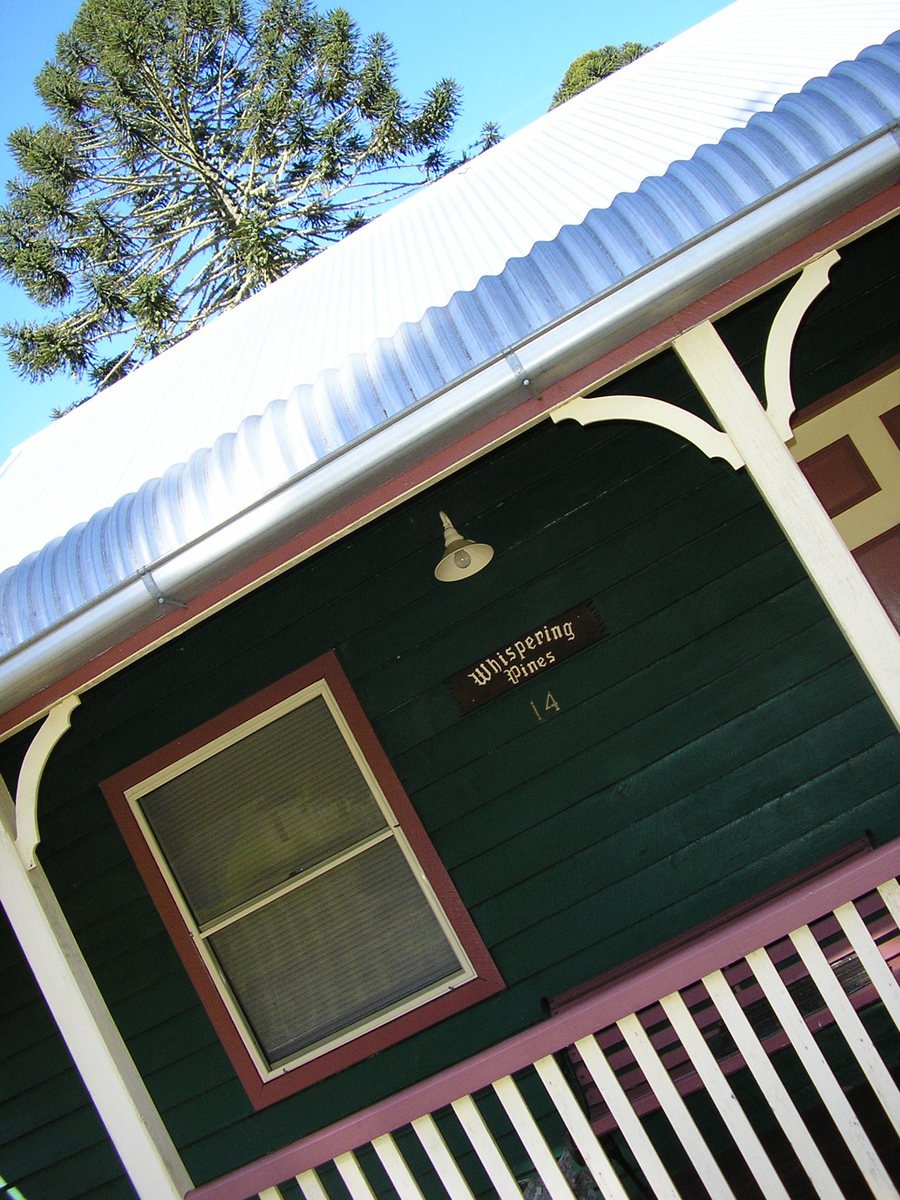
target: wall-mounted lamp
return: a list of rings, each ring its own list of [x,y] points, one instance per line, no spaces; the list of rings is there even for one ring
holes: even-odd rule
[[[471,576],[483,569],[492,559],[494,552],[492,546],[482,543],[477,543],[463,537],[455,528],[449,518],[444,512],[440,513],[444,533],[445,551],[434,572],[436,579],[442,582],[449,582],[461,580]]]

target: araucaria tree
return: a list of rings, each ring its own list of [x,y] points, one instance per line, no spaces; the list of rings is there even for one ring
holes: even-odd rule
[[[653,47],[634,42],[626,42],[618,46],[606,45],[598,49],[589,51],[573,60],[567,69],[550,105],[552,109],[623,66],[646,53]]]
[[[244,298],[360,225],[382,204],[446,167],[443,149],[460,100],[454,81],[439,80],[414,107],[397,90],[392,46],[380,32],[364,40],[345,9],[321,13],[304,0],[87,0],[35,84],[52,119],[42,127],[17,129],[9,140],[20,174],[8,187],[8,202],[0,210],[0,271],[54,315],[49,321],[8,325],[2,330],[11,360],[21,373],[36,380],[63,371],[103,387],[217,313]]]

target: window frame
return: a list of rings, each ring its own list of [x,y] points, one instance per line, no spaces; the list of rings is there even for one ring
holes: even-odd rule
[[[254,1107],[267,1106],[404,1039],[503,989],[503,980],[362,709],[334,651],[328,652],[103,781],[101,788],[185,968]],[[299,1051],[285,1062],[271,1066],[253,1038],[250,1023],[200,934],[187,902],[139,806],[139,800],[166,782],[317,696],[322,695],[387,822],[389,833],[405,856],[463,968],[465,978],[445,980],[399,1002],[387,1013],[367,1018],[329,1038],[324,1046]]]

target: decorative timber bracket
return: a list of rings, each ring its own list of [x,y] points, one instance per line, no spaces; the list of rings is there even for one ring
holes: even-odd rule
[[[784,443],[793,438],[790,424],[795,408],[790,379],[790,362],[794,341],[803,317],[812,303],[827,286],[830,270],[839,260],[839,253],[833,249],[805,267],[776,313],[767,339],[764,364],[765,413]],[[594,396],[577,395],[556,408],[550,415],[554,422],[572,418],[583,425],[610,420],[630,420],[657,425],[681,436],[692,443],[710,458],[720,457],[737,469],[747,464],[729,435],[702,419],[672,403],[651,397],[630,395]],[[677,351],[680,338],[676,338],[674,344]]]
[[[577,396],[553,411],[550,416],[556,422],[566,419],[574,419],[583,425],[612,420],[630,420],[656,425],[680,435],[692,443],[710,458],[721,457],[737,470],[744,465],[744,461],[729,437],[702,419],[672,403],[646,396],[621,394],[616,396],[585,397]]]
[[[23,760],[16,789],[15,810],[15,842],[16,848],[27,870],[33,870],[36,865],[36,850],[40,840],[37,811],[39,786],[44,769],[54,748],[70,726],[72,713],[81,701],[75,694],[66,697],[52,707],[30,745]]]

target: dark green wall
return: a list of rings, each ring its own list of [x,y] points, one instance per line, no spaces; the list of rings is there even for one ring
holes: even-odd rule
[[[653,946],[869,832],[880,842],[900,833],[900,746],[875,696],[748,478],[656,428],[622,424],[583,428],[546,423],[299,567],[88,693],[47,769],[41,800],[44,864],[116,1019],[194,1178],[201,1181],[266,1152],[542,1019],[542,1000]],[[507,991],[266,1111],[253,1113],[179,963],[96,786],[100,780],[333,646],[505,979]],[[33,1200],[131,1196],[17,951],[2,942],[0,1172]],[[501,644],[588,598],[607,621],[607,639],[469,715],[461,715],[444,681]],[[490,541],[498,552],[489,570],[457,586],[434,583],[442,507],[468,535]],[[701,408],[673,354],[665,353],[617,383],[616,390],[643,392]],[[752,313],[727,331],[753,357]],[[0,764],[11,779],[27,738],[3,746]],[[548,690],[560,707],[543,712]]]

